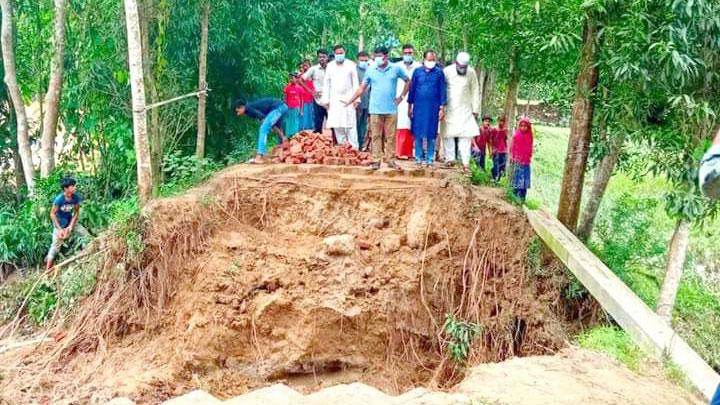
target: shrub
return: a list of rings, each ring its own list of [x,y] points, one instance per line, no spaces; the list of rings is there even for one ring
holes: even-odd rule
[[[600,326],[588,330],[578,336],[576,340],[578,345],[584,348],[605,353],[627,366],[630,370],[638,371],[641,362],[646,356],[624,331],[612,326]]]

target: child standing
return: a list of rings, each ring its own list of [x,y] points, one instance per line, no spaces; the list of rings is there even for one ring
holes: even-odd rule
[[[290,74],[290,81],[284,90],[285,98],[285,103],[288,107],[288,112],[285,119],[285,133],[287,137],[291,137],[299,131],[301,127],[301,119],[304,113],[303,108],[305,91],[299,83],[300,75],[297,71]]]
[[[491,126],[491,116],[484,116],[482,120],[482,125],[480,129],[480,134],[473,139],[472,152],[472,156],[479,168],[484,171],[486,170],[486,152],[488,144],[491,140],[494,130]]]
[[[492,168],[492,177],[494,182],[498,182],[504,175],[506,170],[507,156],[507,130],[505,116],[500,116],[498,119],[498,127],[493,132],[491,138],[491,145],[493,165]]]
[[[315,91],[314,85],[312,79],[304,80],[301,75],[299,80],[303,81],[305,85],[303,88],[303,108],[301,120],[302,121],[301,128],[303,130],[312,130],[314,127],[314,108],[313,103],[314,99],[313,95]],[[303,75],[310,69],[310,60],[305,60],[300,66],[300,74]]]
[[[515,196],[525,201],[527,195],[527,191],[531,186],[531,171],[530,167],[533,151],[533,140],[532,125],[529,118],[524,116],[519,120],[518,129],[515,131],[511,147],[511,158],[514,166],[511,185]]]

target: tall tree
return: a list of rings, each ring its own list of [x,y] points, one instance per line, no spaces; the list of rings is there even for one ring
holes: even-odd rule
[[[597,214],[599,210],[602,200],[616,165],[622,149],[623,139],[614,139],[610,141],[607,153],[602,159],[596,169],[592,189],[584,209],[580,223],[578,227],[577,236],[582,240],[588,240],[591,235]]]
[[[132,97],[134,144],[136,156],[138,191],[139,197],[142,204],[147,203],[152,196],[153,185],[149,143],[147,129],[147,121],[143,64],[142,40],[141,36],[140,23],[137,0],[124,0],[127,32],[128,57]]]
[[[659,296],[657,301],[656,312],[666,323],[670,324],[672,319],[672,312],[683,272],[685,261],[690,240],[690,223],[685,219],[678,219],[676,225],[669,247],[665,276]]]
[[[598,68],[596,63],[597,47],[597,23],[589,11],[584,20],[582,51],[576,85],[575,99],[571,119],[571,127],[558,212],[558,218],[568,229],[575,232],[579,215],[586,169],[588,160],[591,135],[591,128],[593,119],[594,97],[598,79]]]
[[[507,127],[510,134],[514,132],[516,106],[518,93],[520,85],[520,73],[518,65],[518,59],[519,57],[517,48],[513,48],[510,55],[509,68],[509,76],[508,87],[503,109],[503,114],[506,118],[507,122]]]
[[[202,6],[201,33],[199,60],[199,91],[207,90],[207,64],[208,44],[210,4],[208,0],[204,0]],[[207,93],[199,93],[198,101],[196,155],[198,160],[204,159],[205,155],[205,140],[207,128],[206,115]]]
[[[65,44],[65,24],[66,0],[55,0],[54,33],[54,52],[51,67],[50,79],[45,99],[45,112],[43,120],[43,128],[40,153],[41,164],[40,171],[41,177],[47,177],[53,169],[55,165],[55,151],[54,149],[57,131],[60,104],[64,72]]]
[[[32,155],[30,144],[26,112],[24,103],[17,79],[14,42],[13,38],[14,36],[13,7],[12,0],[0,0],[0,5],[2,13],[1,41],[4,71],[5,75],[4,79],[9,93],[11,97],[16,119],[18,152],[21,158],[25,182],[28,188],[30,195],[34,194],[34,184]]]

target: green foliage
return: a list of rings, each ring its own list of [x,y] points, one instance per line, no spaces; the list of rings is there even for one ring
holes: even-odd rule
[[[654,228],[655,218],[659,202],[655,199],[638,197],[629,193],[622,193],[611,205],[608,212],[599,219],[595,228],[595,232],[591,247],[596,254],[622,279],[628,284],[628,275],[634,268],[661,267],[664,260],[664,254],[666,249],[667,235],[660,233]]]
[[[712,291],[695,275],[691,272],[687,272],[680,285],[677,296],[674,311],[674,327],[693,348],[715,369],[720,368],[720,326],[720,296]]]
[[[18,206],[0,205],[0,262],[12,263],[21,267],[33,265],[42,259],[50,245],[52,230],[47,210],[49,205],[43,210],[33,201],[27,201]]]
[[[457,364],[464,364],[470,353],[471,346],[474,339],[481,331],[481,326],[473,323],[461,321],[457,319],[451,314],[446,314],[446,320],[443,329],[448,339],[447,347],[451,357]]]
[[[471,183],[475,185],[488,186],[493,184],[492,179],[490,173],[486,170],[481,170],[473,158],[470,161],[470,179]]]
[[[579,346],[587,349],[599,351],[607,354],[625,365],[631,370],[638,371],[641,363],[646,359],[646,356],[624,331],[614,326],[599,326],[588,330],[577,337],[576,341]]]
[[[696,390],[695,386],[691,383],[684,371],[667,356],[663,360],[663,368],[666,376],[668,380],[679,386],[684,388],[690,392],[695,392]]]
[[[144,247],[144,243],[142,239],[142,229],[143,224],[139,202],[136,197],[120,200],[111,204],[110,208],[111,216],[112,229],[116,236],[125,240],[128,251],[127,253],[130,258],[138,259],[142,254]]]
[[[542,262],[543,244],[538,236],[534,236],[530,241],[528,245],[527,251],[525,259],[525,263],[527,267],[530,274],[537,276],[542,276],[543,274]]]
[[[572,273],[568,272],[567,275],[568,281],[562,291],[562,296],[569,300],[577,300],[582,299],[587,297],[589,293],[585,287],[582,284]]]
[[[27,309],[30,320],[36,325],[40,325],[44,324],[55,309],[57,304],[57,297],[55,285],[49,280],[44,280],[38,284],[34,292],[26,291],[23,296],[30,294],[27,305]]]
[[[198,161],[196,155],[184,155],[179,151],[174,151],[164,157],[163,164],[163,171],[165,175],[165,183],[163,184],[161,194],[166,195],[181,191],[202,181],[210,177],[213,173],[219,169],[220,166],[209,160]]]

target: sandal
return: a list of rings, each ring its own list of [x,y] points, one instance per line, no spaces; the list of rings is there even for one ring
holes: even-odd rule
[[[249,164],[253,164],[260,165],[265,164],[268,162],[261,156],[257,156],[255,157],[250,159],[245,163]]]
[[[370,167],[371,167],[372,170],[379,170],[381,167],[381,162],[373,162]]]
[[[389,167],[396,170],[402,170],[401,166],[398,164],[397,160],[393,160],[393,161],[389,163]]]

